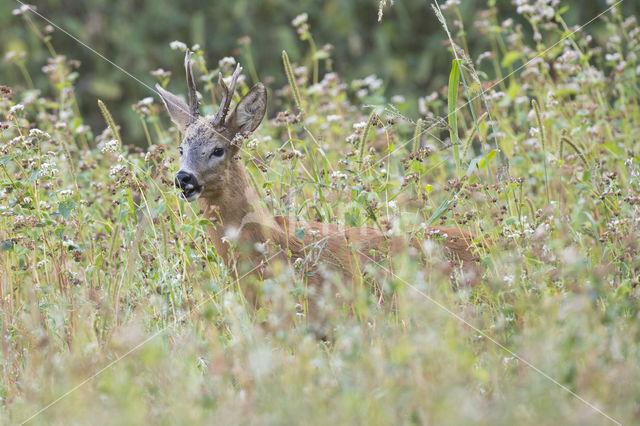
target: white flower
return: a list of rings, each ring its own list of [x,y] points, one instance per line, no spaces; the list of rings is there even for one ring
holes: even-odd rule
[[[108,175],[111,177],[116,177],[122,174],[122,172],[127,168],[122,164],[118,164],[110,168]]]
[[[34,11],[37,9],[36,6],[25,4],[24,3],[21,7],[16,9],[12,10],[12,14],[15,16],[23,15],[24,14],[28,11]]]
[[[307,22],[308,20],[308,14],[306,13],[302,13],[295,17],[291,22],[294,27],[297,27]]]
[[[51,137],[48,133],[36,128],[32,129],[31,129],[29,133],[29,136],[34,137],[41,137],[46,139],[50,139]]]
[[[101,152],[103,153],[112,152],[116,152],[119,146],[119,144],[118,140],[114,139],[111,140],[106,142],[105,142],[103,147],[101,148]]]
[[[612,62],[616,62],[621,60],[621,57],[619,53],[617,52],[616,52],[612,54],[605,54],[605,59],[608,61]]]
[[[152,98],[154,97],[146,97],[144,98],[138,102],[138,104],[143,105],[149,105],[153,104],[154,99]]]
[[[368,85],[371,90],[375,90],[381,87],[383,83],[383,80],[378,78],[377,75],[373,74],[368,76],[363,80],[363,84]]]
[[[87,125],[81,125],[77,127],[75,133],[78,134],[86,133],[86,132],[90,131],[90,127]]]
[[[218,63],[220,68],[224,68],[226,66],[232,66],[236,64],[236,62],[235,58],[231,57],[225,57],[218,61]]]
[[[16,104],[10,108],[9,112],[13,115],[24,110],[24,105],[20,104]]]
[[[184,43],[176,40],[177,41],[172,41],[170,44],[170,48],[173,50],[177,50],[186,51],[187,47],[188,46]]]
[[[40,169],[40,175],[43,177],[52,177],[57,176],[59,172],[57,168],[55,167],[55,163],[51,162],[45,162],[41,164]]]
[[[489,51],[485,51],[478,56],[477,60],[477,64],[481,64],[485,59],[488,59],[493,57],[493,52]]]
[[[460,4],[460,0],[447,0],[445,3],[440,6],[441,8],[441,10],[446,10],[453,7],[457,6]]]

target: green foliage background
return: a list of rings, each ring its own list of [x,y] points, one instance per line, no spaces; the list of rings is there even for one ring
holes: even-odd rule
[[[417,115],[417,98],[446,86],[451,62],[445,48],[445,36],[427,0],[403,0],[385,8],[383,22],[377,22],[378,2],[371,0],[290,1],[286,0],[187,1],[145,0],[115,2],[108,0],[51,0],[37,3],[38,12],[150,86],[157,81],[148,71],[161,67],[179,76],[171,85],[179,93],[184,93],[180,53],[168,51],[167,45],[174,40],[201,45],[210,64],[225,56],[234,56],[246,64],[237,39],[248,35],[251,39],[251,52],[259,78],[273,82],[270,86],[276,88],[286,84],[279,53],[285,49],[295,63],[309,64],[308,43],[300,41],[290,21],[300,13],[308,12],[311,31],[319,48],[328,42],[333,45],[333,68],[347,81],[376,73],[384,82],[386,95],[402,95],[406,97],[409,111]],[[57,29],[52,35],[52,42],[58,53],[81,62],[75,87],[82,114],[90,125],[104,126],[94,99],[99,98],[118,108],[113,108],[116,121],[122,125],[126,143],[143,145],[142,134],[137,118],[128,106],[153,93],[141,84]],[[11,11],[21,5],[17,2],[8,0],[0,3],[0,47],[3,53],[12,50],[28,52],[26,66],[35,78],[35,87],[44,87],[46,78],[39,70],[49,55],[42,43]],[[492,47],[487,39],[479,36],[470,23],[483,18],[479,12],[488,6],[497,5],[499,22],[510,17],[522,23],[510,1],[462,1],[459,7],[473,58]],[[605,0],[586,0],[566,12],[566,22],[584,23],[606,8]],[[3,63],[0,69],[4,84],[20,87],[25,82],[15,65]],[[630,1],[622,5],[625,14],[634,14],[638,7],[636,2]],[[590,34],[598,34],[598,22],[590,26]],[[486,72],[491,76],[492,70],[488,66]],[[523,30],[530,33],[529,25]]]

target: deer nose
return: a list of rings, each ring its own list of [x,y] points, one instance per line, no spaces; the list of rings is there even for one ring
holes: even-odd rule
[[[198,186],[197,181],[194,175],[190,173],[182,171],[179,171],[176,176],[175,181],[175,186],[184,190],[187,190]]]

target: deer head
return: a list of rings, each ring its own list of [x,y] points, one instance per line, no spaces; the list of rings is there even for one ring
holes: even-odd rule
[[[232,75],[230,85],[225,85],[220,72],[219,84],[223,92],[219,110],[215,115],[204,117],[200,116],[199,107],[191,63],[191,52],[187,50],[185,58],[185,67],[189,98],[189,106],[181,98],[167,91],[157,84],[156,88],[172,120],[176,124],[183,136],[180,148],[180,168],[175,179],[175,185],[182,190],[182,196],[190,202],[203,195],[215,196],[215,194],[224,191],[226,185],[233,176],[230,172],[232,163],[237,160],[237,154],[239,150],[237,136],[249,134],[257,128],[265,115],[267,98],[266,89],[262,83],[255,84],[247,94],[240,100],[231,114],[227,115],[237,80],[242,70],[239,64]]]

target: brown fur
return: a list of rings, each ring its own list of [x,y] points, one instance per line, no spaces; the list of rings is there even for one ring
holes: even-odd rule
[[[369,227],[353,228],[342,228],[334,224],[314,222],[296,222],[285,217],[273,216],[261,205],[258,197],[249,184],[241,161],[237,160],[234,165],[234,172],[227,175],[230,180],[227,184],[228,191],[222,192],[214,197],[199,197],[198,204],[205,217],[218,224],[215,228],[211,228],[209,233],[219,254],[230,264],[238,259],[230,257],[229,244],[223,241],[224,236],[237,235],[236,245],[244,247],[238,255],[243,256],[255,266],[259,263],[263,256],[255,247],[255,243],[264,243],[269,241],[278,247],[291,252],[291,260],[306,258],[314,242],[321,242],[323,249],[319,251],[318,258],[320,262],[341,273],[346,280],[351,280],[364,265],[379,261],[385,255],[389,256],[407,249],[408,238],[389,238],[377,229]],[[427,227],[423,237],[430,238],[437,236],[443,240],[444,248],[452,261],[468,268],[474,268],[477,259],[471,250],[472,234],[459,229],[443,227]],[[316,286],[322,285],[320,274],[315,274],[309,278],[309,284]],[[302,241],[295,234],[296,228],[305,228],[305,234]],[[421,250],[421,241],[415,239],[409,242],[414,248]],[[249,215],[256,220],[248,223],[242,221]],[[369,254],[372,249],[378,252],[377,257]]]

